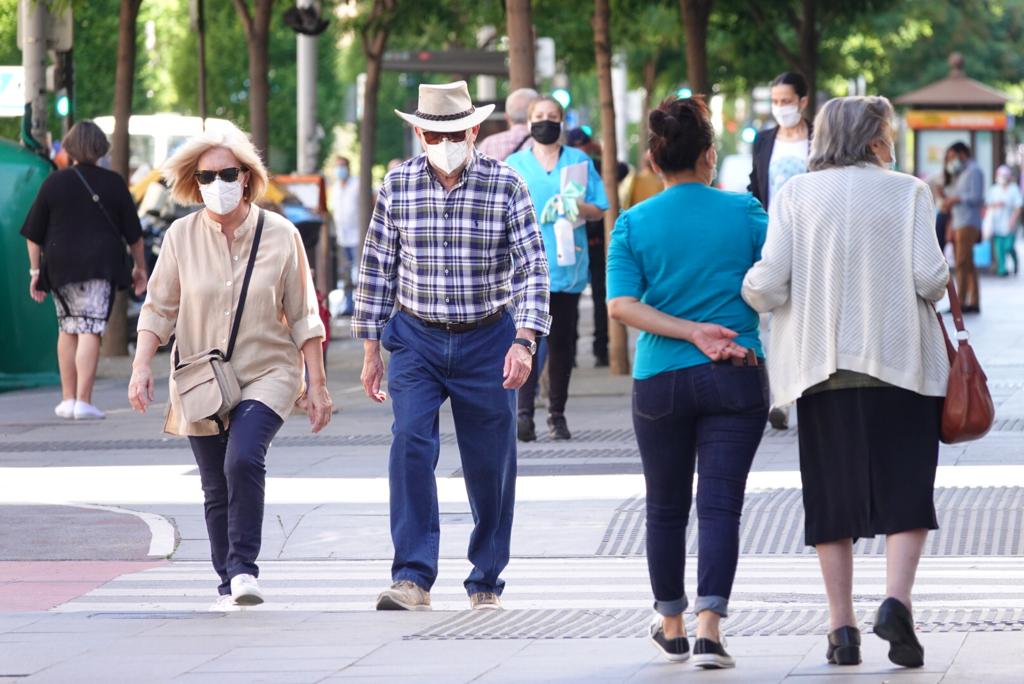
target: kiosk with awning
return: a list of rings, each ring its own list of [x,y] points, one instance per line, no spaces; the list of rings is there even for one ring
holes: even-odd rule
[[[987,184],[992,182],[995,170],[1005,159],[1006,133],[1012,123],[1005,109],[1009,98],[998,90],[968,77],[964,70],[965,62],[962,54],[954,53],[949,58],[950,73],[946,78],[897,98],[894,104],[907,108],[905,115],[906,126],[912,133],[912,172],[919,177],[926,178],[941,171],[946,149],[955,142],[963,142],[970,146],[985,176]]]

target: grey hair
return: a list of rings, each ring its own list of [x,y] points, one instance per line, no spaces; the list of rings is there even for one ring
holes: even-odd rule
[[[514,91],[507,96],[505,103],[505,112],[512,123],[526,123],[528,119],[528,110],[530,103],[538,97],[539,93],[535,90],[531,88],[521,88]]]
[[[888,98],[877,96],[837,97],[828,101],[815,118],[813,136],[808,164],[809,170],[816,171],[829,168],[871,164],[876,165],[881,163],[869,144],[879,139],[888,140],[892,134],[893,108]]]

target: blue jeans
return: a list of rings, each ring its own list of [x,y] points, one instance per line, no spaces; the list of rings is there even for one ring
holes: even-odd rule
[[[284,423],[279,415],[261,402],[246,399],[232,411],[228,431],[221,435],[188,438],[199,469],[204,497],[205,518],[210,541],[213,566],[221,580],[219,591],[220,595],[230,594],[230,578],[240,574],[260,575],[256,560],[260,551],[264,508],[265,458],[271,441]]]
[[[646,482],[647,559],[657,613],[667,616],[680,615],[688,606],[684,587],[685,537],[691,503],[695,465],[698,473],[697,500],[698,528],[698,586],[694,612],[710,610],[726,617],[738,560],[739,528],[747,476],[763,434],[769,408],[767,377],[763,366],[737,367],[727,363],[708,363],[635,381],[633,392],[633,420]]]
[[[464,583],[468,593],[493,592],[500,594],[505,584],[498,577],[509,561],[516,474],[516,392],[502,388],[505,356],[515,336],[515,326],[509,314],[494,324],[459,334],[428,327],[407,313],[399,312],[387,323],[381,338],[382,346],[391,352],[387,382],[394,412],[393,437],[389,465],[391,533],[395,551],[392,573],[394,581],[408,580],[429,591],[437,577],[440,530],[435,470],[440,450],[439,410],[444,401],[450,399],[467,492],[475,525],[470,538],[468,557],[474,568]]]

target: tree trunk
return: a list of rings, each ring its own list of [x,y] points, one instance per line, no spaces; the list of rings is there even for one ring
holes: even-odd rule
[[[521,88],[535,88],[535,52],[532,19],[531,0],[506,0],[507,33],[509,42],[509,91]]]
[[[131,115],[136,55],[136,26],[141,0],[123,0],[120,4],[118,50],[115,77],[114,111],[115,123],[112,145],[112,168],[127,181],[130,176],[129,120]],[[127,354],[127,298],[124,290],[116,293],[101,345],[101,355],[105,357],[123,356]]]
[[[710,97],[710,84],[708,78],[707,51],[707,42],[708,26],[713,0],[680,0],[680,9],[683,21],[686,38],[687,67],[689,86],[694,94],[702,94]]]
[[[236,9],[243,24],[247,40],[249,64],[249,79],[250,133],[254,144],[262,155],[265,162],[269,161],[269,40],[270,22],[274,0],[254,0],[254,12],[251,12],[246,0],[234,0]]]
[[[370,16],[361,33],[363,48],[367,60],[366,81],[364,91],[363,115],[360,127],[359,208],[359,223],[362,234],[359,245],[359,258],[361,259],[362,246],[373,209],[372,171],[375,154],[375,140],[379,107],[378,104],[383,57],[397,13],[397,0],[374,0]]]
[[[128,127],[132,104],[136,54],[136,24],[141,0],[125,0],[120,4],[118,49],[115,79],[114,110],[115,124],[112,143],[112,168],[128,181],[130,175],[129,162],[130,155]]]
[[[639,123],[639,143],[637,149],[636,167],[638,172],[642,167],[644,158],[649,148],[649,139],[648,116],[654,105],[654,91],[656,84],[658,54],[649,56],[643,67],[644,106]]]
[[[812,120],[817,110],[817,76],[819,41],[819,33],[817,13],[817,0],[803,0],[803,13],[799,28],[799,46],[801,70],[808,84],[808,103],[807,112]]]
[[[595,0],[595,11],[593,19],[594,40],[601,112],[600,121],[602,136],[602,174],[609,207],[605,214],[606,250],[611,241],[611,234],[619,212],[617,169],[617,151],[615,129],[615,114],[612,81],[612,49],[610,35],[610,12],[608,0]],[[609,319],[609,369],[611,374],[624,375],[630,372],[627,330],[623,324]]]

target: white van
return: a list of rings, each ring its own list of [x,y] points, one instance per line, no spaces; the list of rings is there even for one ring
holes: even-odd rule
[[[141,168],[148,170],[158,168],[184,142],[191,137],[203,132],[203,120],[199,117],[167,113],[150,115],[132,115],[129,120],[130,157],[129,164],[131,175]],[[108,137],[113,134],[115,123],[114,116],[101,116],[93,120]],[[231,125],[224,119],[206,118],[206,130],[215,130]]]

